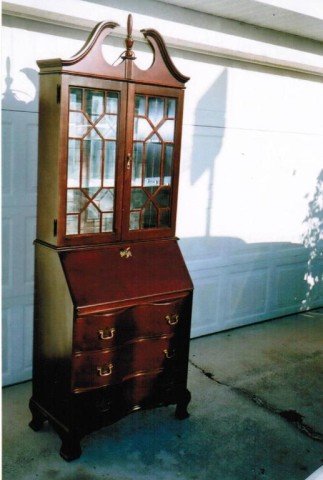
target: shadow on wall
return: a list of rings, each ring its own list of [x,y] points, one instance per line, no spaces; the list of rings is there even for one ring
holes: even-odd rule
[[[227,88],[228,76],[227,69],[224,69],[212,86],[202,97],[197,105],[194,122],[195,128],[193,138],[195,139],[192,152],[192,158],[199,161],[193,161],[191,165],[191,184],[194,184],[206,171],[208,175],[208,191],[206,228],[205,235],[209,238],[211,229],[211,220],[213,204],[213,189],[216,160],[221,150],[224,135]],[[200,133],[201,127],[213,128],[213,134],[206,136]]]
[[[5,110],[24,110],[28,104],[28,110],[37,111],[38,109],[38,103],[39,83],[38,72],[31,68],[27,67],[20,70],[31,82],[35,88],[36,94],[35,92],[34,98],[29,101],[24,101],[19,99],[19,95],[16,94],[25,94],[27,93],[18,90],[14,90],[11,88],[14,80],[11,76],[11,62],[10,57],[6,57],[6,76],[4,80],[6,85],[6,88],[3,94],[2,103],[2,108]]]
[[[305,275],[305,279],[308,286],[308,290],[304,299],[302,302],[302,310],[307,310],[315,299],[319,296],[319,290],[323,282],[322,266],[319,260],[323,258],[323,170],[321,170],[320,174],[319,174],[312,199],[308,205],[308,214],[305,219],[306,231],[303,237],[304,246],[308,249],[308,254],[307,271]]]
[[[322,190],[323,172],[319,175],[313,199],[309,203],[309,213],[305,221],[309,227],[303,243],[275,242],[247,243],[239,238],[215,236],[212,227],[212,219],[221,213],[214,210],[214,200],[216,196],[214,189],[217,161],[223,145],[226,123],[226,113],[228,72],[225,68],[208,91],[200,99],[195,112],[190,180],[192,186],[203,176],[207,175],[207,191],[206,210],[194,213],[199,216],[205,215],[205,235],[197,237],[181,238],[180,245],[192,268],[193,277],[200,278],[199,270],[210,276],[210,281],[197,280],[196,294],[201,298],[195,302],[195,316],[213,324],[213,331],[234,327],[246,323],[254,322],[318,306],[318,302],[322,296],[319,259],[322,255],[322,246],[319,241],[322,225]],[[196,198],[192,204],[195,209],[199,202]],[[230,188],[230,178],[226,178],[227,188]],[[201,328],[200,334],[209,333]]]

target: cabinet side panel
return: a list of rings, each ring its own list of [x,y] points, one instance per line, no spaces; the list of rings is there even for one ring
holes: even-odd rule
[[[37,238],[52,244],[57,244],[54,222],[58,215],[58,174],[60,111],[59,95],[60,77],[57,75],[40,75],[39,127],[39,148],[38,171],[38,189],[37,212]]]
[[[38,244],[36,248],[36,265],[35,313],[34,336],[34,376],[33,380],[34,390],[33,397],[46,408],[53,410],[56,400],[67,395],[70,388],[70,368],[72,348],[73,318],[73,305],[59,257],[56,251]]]

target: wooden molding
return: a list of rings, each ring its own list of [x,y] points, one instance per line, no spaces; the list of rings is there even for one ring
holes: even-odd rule
[[[135,63],[135,56],[131,49],[133,42],[131,35],[132,27],[132,18],[129,14],[128,21],[128,34],[125,40],[127,49],[122,56],[122,62],[115,66],[107,63],[102,53],[102,45],[104,40],[111,32],[111,31],[119,26],[116,22],[105,21],[97,24],[92,31],[84,45],[76,54],[69,59],[59,59],[61,58],[41,60],[37,62],[41,74],[54,73],[64,73],[78,75],[92,76],[109,79],[132,81],[136,83],[143,83],[157,85],[161,85],[178,88],[184,88],[184,85],[190,78],[181,74],[172,61],[169,55],[164,41],[161,35],[155,29],[147,29],[141,31],[144,36],[147,40],[154,54],[154,59],[149,69],[143,70],[138,67]]]

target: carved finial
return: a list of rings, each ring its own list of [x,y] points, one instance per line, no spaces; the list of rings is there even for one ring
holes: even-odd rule
[[[124,59],[128,59],[133,60],[136,58],[132,48],[134,41],[132,37],[132,29],[133,25],[132,16],[131,14],[128,15],[127,24],[127,37],[125,41],[126,46],[126,50],[123,56],[121,57]]]

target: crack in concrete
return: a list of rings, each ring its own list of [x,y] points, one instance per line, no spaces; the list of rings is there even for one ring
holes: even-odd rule
[[[278,415],[288,422],[295,426],[301,433],[316,441],[323,442],[323,434],[314,430],[311,426],[307,425],[303,420],[304,417],[295,410],[281,410],[275,407],[263,399],[249,391],[243,388],[234,386],[221,381],[215,378],[215,377],[212,373],[207,371],[189,359],[189,363],[194,367],[199,370],[202,374],[219,385],[224,386],[237,393],[243,396],[257,405],[273,414]]]

